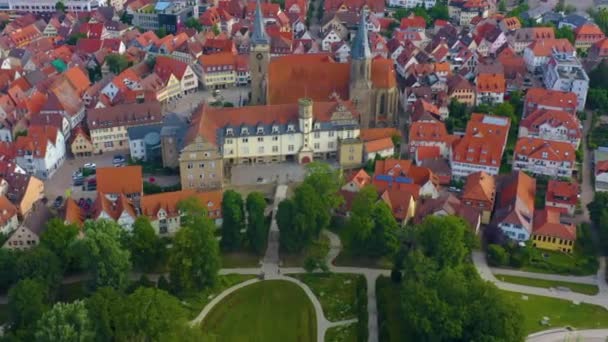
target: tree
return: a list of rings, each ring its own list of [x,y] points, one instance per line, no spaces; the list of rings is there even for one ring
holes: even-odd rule
[[[163,37],[167,36],[167,31],[165,27],[162,27],[155,31],[156,36],[159,38],[165,38]]]
[[[461,218],[453,216],[440,217],[434,216],[427,216],[422,223],[417,226],[417,240],[423,253],[428,257],[433,258],[439,267],[453,267],[461,264],[470,253],[470,249],[473,244],[472,234],[467,225]]]
[[[106,56],[105,61],[107,63],[109,70],[113,73],[117,75],[130,66],[130,63],[126,57],[122,55],[113,53]]]
[[[375,187],[370,185],[365,187],[358,192],[355,196],[352,203],[348,225],[349,238],[348,239],[349,247],[354,253],[362,255],[366,254],[367,245],[366,244],[371,234],[374,227],[374,222],[372,216],[374,209],[375,202],[377,201],[378,197]]]
[[[604,33],[604,34],[608,33],[608,10],[604,9],[597,10],[591,9],[589,12],[594,21],[600,28]]]
[[[219,245],[213,233],[215,227],[213,223],[208,217],[202,205],[193,198],[179,203],[180,210],[184,213],[181,221],[182,227],[175,236],[169,257],[170,275],[171,285],[178,291],[199,290],[207,286],[213,285],[217,279],[217,273],[220,267]]]
[[[131,254],[133,265],[140,270],[148,272],[153,270],[164,261],[165,253],[165,245],[157,235],[149,219],[145,216],[139,216],[134,223],[132,231],[125,237],[125,244]]]
[[[122,309],[122,305],[124,301],[124,295],[112,288],[108,287],[103,287],[96,290],[86,301],[86,306],[90,319],[93,324],[93,329],[96,341],[110,341],[114,338],[118,318]]]
[[[296,212],[294,201],[291,199],[285,199],[279,203],[276,216],[277,225],[280,231],[280,248],[289,252],[294,252],[300,249],[299,244],[300,246],[299,236],[298,232],[295,230],[294,219]]]
[[[487,255],[488,261],[491,266],[504,266],[509,264],[509,254],[502,246],[494,244],[490,244],[487,249]]]
[[[0,251],[0,292],[4,293],[13,285],[18,281],[16,261],[17,261],[18,257],[17,253],[11,250],[1,248]]]
[[[222,238],[220,243],[222,250],[229,251],[234,251],[240,246],[241,232],[244,228],[244,223],[245,217],[243,207],[243,200],[240,194],[233,190],[228,190],[223,193],[222,208],[222,215],[223,219],[222,224]]]
[[[92,276],[91,280],[93,288],[108,286],[120,290],[124,289],[128,285],[129,279],[128,275],[131,268],[130,253],[122,247],[119,240],[120,232],[120,228],[115,222],[106,220],[99,220],[85,222],[85,236],[82,242],[84,255],[82,255],[85,267],[91,272]]]
[[[76,225],[70,224],[66,224],[61,220],[57,218],[54,218],[47,222],[47,229],[42,234],[40,238],[40,245],[46,247],[58,257],[64,269],[68,268],[71,263],[72,263],[73,255],[71,255],[71,245],[75,240],[80,230]]]
[[[391,210],[385,202],[379,202],[375,204],[372,216],[374,223],[370,238],[368,249],[368,255],[374,257],[378,257],[395,253],[398,248],[398,240],[397,238],[398,224],[395,219]]]
[[[66,42],[67,45],[76,45],[77,41],[82,38],[87,38],[87,34],[83,33],[78,32],[78,33],[71,34],[68,38]]]
[[[55,5],[55,10],[61,12],[65,13],[66,12],[66,8],[65,4],[61,1],[58,1]]]
[[[20,254],[16,264],[16,268],[19,279],[29,278],[38,280],[48,287],[53,288],[59,285],[62,275],[61,263],[58,257],[52,252],[44,246],[38,246],[25,253]]]
[[[12,322],[15,329],[25,328],[37,322],[38,320],[48,308],[48,289],[46,285],[38,280],[26,278],[20,281],[12,288],[8,292],[8,306]]]
[[[263,195],[258,192],[253,192],[248,195],[246,200],[247,216],[247,238],[250,246],[258,255],[262,255],[265,250],[268,232],[268,224],[264,212],[266,207],[266,203]]]
[[[197,18],[193,17],[189,18],[185,21],[185,26],[189,28],[195,29],[198,32],[202,31],[202,25],[198,20]]]
[[[601,63],[589,73],[590,85],[591,88],[608,89],[608,62],[604,61]]]
[[[430,18],[432,22],[426,22],[431,25],[434,21],[439,19],[442,20],[448,20],[450,19],[448,6],[445,4],[437,3],[437,4],[430,9],[429,9],[428,13]]]
[[[499,12],[503,13],[507,11],[506,2],[505,0],[500,0],[499,3],[499,4],[498,8]]]
[[[119,341],[164,341],[167,333],[176,329],[184,329],[186,323],[187,313],[184,307],[180,304],[179,300],[162,290],[153,288],[144,288],[138,289],[133,293],[126,297],[121,309],[116,320],[116,325],[115,339]]]
[[[50,310],[43,314],[42,318],[37,322],[37,328],[35,333],[36,341],[43,342],[88,342],[94,340],[94,333],[91,322],[88,315],[88,312],[83,301],[78,300],[71,303],[56,303]]]
[[[212,26],[212,31],[216,37],[217,36],[221,33],[221,31],[218,24],[217,23]]]
[[[575,36],[574,32],[571,28],[567,26],[562,27],[555,30],[555,37],[557,38],[564,39],[568,39],[573,45],[575,41]]]

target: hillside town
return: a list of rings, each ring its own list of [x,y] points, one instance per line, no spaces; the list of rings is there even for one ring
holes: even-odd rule
[[[272,341],[556,341],[608,339],[608,285],[604,255],[608,248],[608,4],[605,0],[570,1],[460,0],[0,0],[0,336],[12,341],[174,340],[187,341]]]

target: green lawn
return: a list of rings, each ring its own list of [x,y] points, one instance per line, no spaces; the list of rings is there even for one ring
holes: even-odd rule
[[[191,318],[196,317],[202,310],[213,298],[226,289],[231,287],[237,284],[256,277],[253,275],[227,274],[229,275],[222,275],[218,276],[218,282],[213,288],[207,289],[197,293],[188,295],[181,299],[190,310],[191,312]]]
[[[565,287],[570,289],[571,291],[591,295],[596,295],[598,292],[598,287],[594,285],[567,282],[538,279],[498,274],[494,276],[498,279],[506,282],[537,287],[546,288]]]
[[[259,266],[259,261],[263,258],[252,253],[246,252],[234,252],[230,253],[221,253],[222,264],[222,268],[230,268],[251,267],[255,267]]]
[[[571,254],[561,252],[544,250],[537,250],[531,261],[521,268],[525,271],[543,273],[568,274],[577,275],[591,275],[597,273],[598,264],[595,255],[585,255],[580,251],[575,248],[575,251]]]
[[[218,341],[244,342],[249,341],[282,342],[286,341],[303,342],[312,342],[316,340],[316,321],[314,309],[303,290],[297,285],[290,282],[278,280],[270,280],[252,284],[237,291],[228,296],[212,310],[200,326],[208,337],[209,341]]]
[[[363,276],[352,274],[317,273],[313,274],[297,274],[292,276],[307,284],[319,300],[323,308],[324,313],[327,319],[331,321],[337,321],[356,318],[356,291],[357,283],[360,282],[365,286],[365,280]]]
[[[379,341],[402,341],[406,335],[404,331],[403,325],[399,318],[403,316],[402,311],[400,297],[399,285],[391,281],[390,278],[380,276],[377,281],[376,286],[378,317]]]
[[[357,334],[356,324],[352,324],[346,325],[331,328],[326,331],[325,338],[325,342],[356,342],[359,340]]]
[[[608,328],[608,311],[602,307],[589,304],[582,304],[576,305],[569,301],[541,296],[527,295],[527,300],[523,299],[522,294],[504,291],[502,291],[511,301],[520,305],[525,316],[524,325],[524,329],[527,334],[556,327],[570,326],[577,329]],[[539,323],[545,316],[549,318],[550,326],[544,326]]]
[[[329,251],[330,245],[329,239],[324,235],[320,235],[319,239],[315,241],[305,250],[301,253],[297,254],[288,254],[281,252],[280,255],[283,267],[302,267],[307,257],[312,257],[316,258],[320,260],[324,260],[327,255]]]

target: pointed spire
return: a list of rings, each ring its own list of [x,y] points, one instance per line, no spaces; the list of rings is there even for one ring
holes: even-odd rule
[[[366,17],[366,12],[361,10],[361,14],[357,32],[352,46],[352,58],[357,60],[361,60],[371,58],[371,53],[369,45],[367,30]]]
[[[261,5],[259,0],[256,0],[256,8],[254,16],[253,31],[251,38],[251,44],[269,44],[269,40],[265,28]]]

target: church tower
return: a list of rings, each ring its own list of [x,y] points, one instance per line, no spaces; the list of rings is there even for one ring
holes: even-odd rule
[[[350,98],[355,104],[361,115],[361,125],[364,129],[370,126],[371,114],[370,102],[372,93],[371,72],[371,55],[366,24],[366,16],[364,11],[362,11],[356,35],[352,45],[351,55],[350,78],[349,86],[350,90]]]
[[[250,105],[261,105],[266,104],[267,75],[270,56],[270,42],[266,31],[260,2],[257,0],[252,32],[250,38],[250,52],[249,61],[251,80],[251,90]]]

